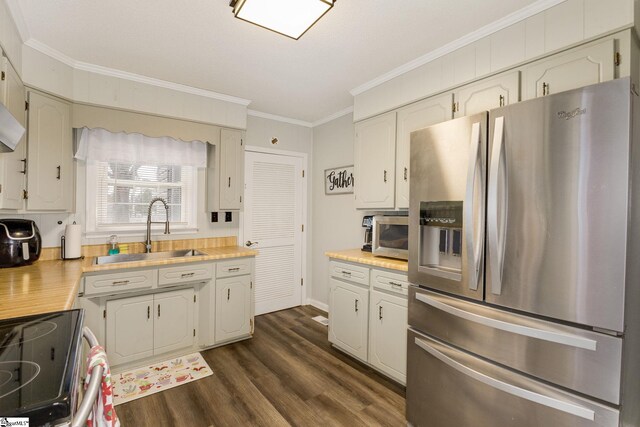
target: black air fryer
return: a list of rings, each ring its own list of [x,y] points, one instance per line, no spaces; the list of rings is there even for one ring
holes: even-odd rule
[[[34,221],[30,220],[16,219],[2,219],[0,222],[0,267],[13,267],[27,265],[31,264],[39,258],[41,251],[41,237],[37,226]]]

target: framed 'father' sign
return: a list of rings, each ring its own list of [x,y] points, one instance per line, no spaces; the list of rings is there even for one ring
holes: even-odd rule
[[[354,179],[353,172],[354,168],[353,165],[350,166],[339,167],[325,170],[324,174],[325,180],[325,195],[340,194],[348,194],[353,193],[354,183]]]

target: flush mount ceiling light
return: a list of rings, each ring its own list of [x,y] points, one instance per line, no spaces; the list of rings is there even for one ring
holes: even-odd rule
[[[297,40],[329,10],[333,7],[335,0],[231,0],[230,5],[233,9],[234,15],[238,18]]]

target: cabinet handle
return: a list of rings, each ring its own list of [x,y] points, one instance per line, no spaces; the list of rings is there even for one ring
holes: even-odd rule
[[[341,273],[346,276],[350,277],[352,273],[348,271],[342,270]]]
[[[388,171],[384,170],[383,179],[386,184],[387,181],[387,172]]]
[[[358,299],[355,299],[355,312],[358,312]]]
[[[157,312],[158,318],[160,318],[161,312],[161,308],[159,303],[157,307]]]
[[[382,315],[382,306],[379,306],[379,320],[382,320],[383,316]]]
[[[404,167],[404,180],[407,181],[408,179],[408,171],[407,167]]]
[[[390,285],[394,287],[402,287],[402,285],[398,283],[394,282],[389,282]]]
[[[231,183],[231,177],[228,177],[228,187],[230,187]]]
[[[543,91],[542,95],[544,96],[549,94],[549,84],[545,82],[543,82],[542,87]]]
[[[228,288],[227,291],[227,299],[229,302],[230,298],[230,288]]]
[[[26,174],[27,172],[27,159],[25,158],[20,160],[22,163],[23,161],[23,170],[19,173]]]
[[[150,317],[150,306],[148,306],[147,309],[147,318],[149,321]]]
[[[127,280],[123,280],[121,281],[116,281],[112,282],[112,285],[116,286],[125,285],[129,283],[131,281]]]
[[[505,99],[503,95],[500,95],[499,98],[499,106],[502,107],[505,105]]]
[[[61,178],[61,166],[57,166],[57,177],[56,177],[59,181]]]
[[[193,272],[189,272],[191,273],[183,273],[181,274],[181,278],[184,278],[193,276],[195,273]]]
[[[240,268],[239,267],[233,267],[235,268],[230,268],[229,267],[228,272],[235,272],[240,270]]]

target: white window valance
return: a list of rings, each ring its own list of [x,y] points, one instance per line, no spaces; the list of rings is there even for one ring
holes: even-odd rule
[[[188,166],[203,168],[207,165],[206,159],[207,151],[206,143],[199,141],[191,141],[187,142],[168,137],[150,137],[137,133],[127,133],[123,132],[115,133],[99,128],[92,129],[82,128],[75,158],[84,161],[96,161],[100,162],[115,161],[153,165],[169,165]]]

